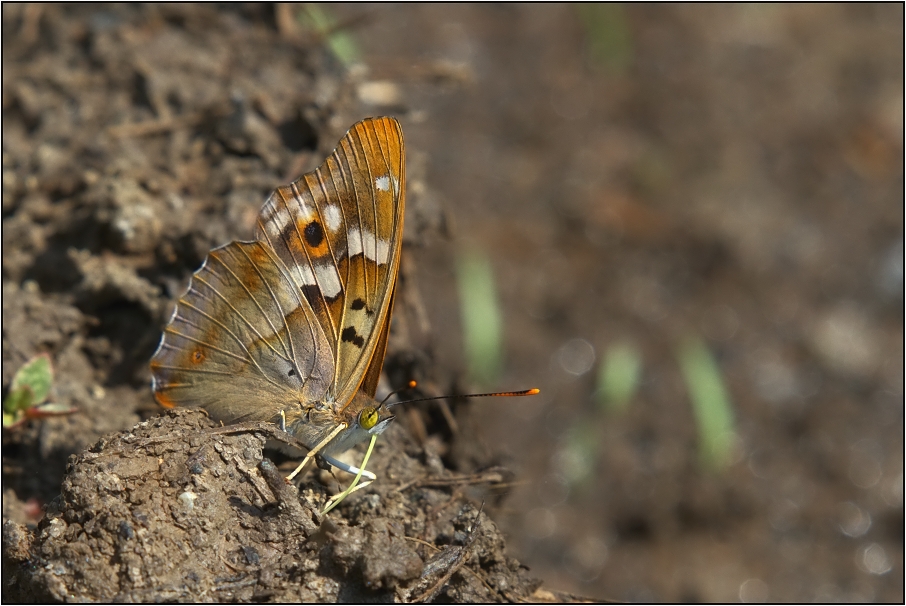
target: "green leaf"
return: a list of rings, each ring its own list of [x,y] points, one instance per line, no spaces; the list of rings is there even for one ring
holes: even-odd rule
[[[52,368],[49,356],[45,354],[40,354],[27,362],[17,371],[11,383],[9,391],[3,402],[3,427],[7,428],[22,422],[27,416],[27,412],[42,404],[49,395],[53,380]]]
[[[50,359],[47,354],[40,354],[24,364],[16,373],[11,383],[10,390],[3,407],[4,411],[11,413],[17,410],[23,410],[42,403],[48,398],[53,380],[53,374]]]

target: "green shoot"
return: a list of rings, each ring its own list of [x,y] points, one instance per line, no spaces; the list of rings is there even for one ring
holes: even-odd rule
[[[634,346],[624,343],[618,343],[609,347],[599,367],[598,376],[598,389],[597,393],[599,404],[603,409],[617,413],[621,413],[625,411],[638,388],[641,372],[642,361],[639,353]]]
[[[337,27],[336,20],[327,9],[319,4],[311,3],[304,5],[298,16],[299,23],[305,28],[314,32],[323,38],[331,52],[347,67],[359,61],[360,54],[352,35],[343,29]]]
[[[602,3],[583,3],[574,5],[585,31],[586,49],[592,64],[619,73],[624,72],[631,62],[633,51],[632,37],[624,7],[618,4]]]
[[[487,256],[472,253],[461,256],[458,261],[457,273],[464,337],[464,344],[470,379],[482,385],[493,384],[499,373],[502,362],[501,343],[502,323],[492,268]]]
[[[679,348],[678,357],[690,397],[699,435],[699,453],[703,464],[713,469],[723,469],[731,462],[735,443],[734,417],[731,403],[718,366],[704,343],[698,337],[690,337],[685,340]]]

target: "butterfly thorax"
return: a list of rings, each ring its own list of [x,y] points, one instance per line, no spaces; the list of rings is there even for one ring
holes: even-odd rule
[[[315,403],[293,412],[286,411],[286,430],[309,448],[314,448],[330,435],[341,424],[346,424],[346,429],[341,432],[325,447],[321,451],[323,455],[332,456],[342,453],[373,435],[383,432],[394,417],[373,398],[359,390],[351,401],[342,408],[338,403],[324,401]]]

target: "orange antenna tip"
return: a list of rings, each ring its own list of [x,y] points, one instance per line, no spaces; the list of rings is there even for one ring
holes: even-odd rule
[[[478,394],[481,395],[488,395],[495,396],[493,395],[506,396],[527,396],[536,395],[540,393],[540,389],[536,388],[532,388],[527,390],[507,392],[500,392],[492,394]]]

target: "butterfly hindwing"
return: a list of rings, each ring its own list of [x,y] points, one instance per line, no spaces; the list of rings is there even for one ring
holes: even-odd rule
[[[332,350],[313,313],[283,270],[271,249],[260,242],[233,242],[210,253],[202,267],[193,275],[187,292],[179,301],[151,363],[154,395],[163,406],[203,407],[215,418],[230,420],[272,420],[281,410],[301,401],[318,401],[329,388],[334,362]]]
[[[399,125],[392,117],[364,120],[353,126],[320,168],[289,185],[276,190],[261,209],[257,237],[269,244],[312,309],[335,354],[335,374],[330,394],[341,404],[348,403],[364,381],[374,390],[382,362],[394,286],[399,265],[403,223],[404,146]]]

